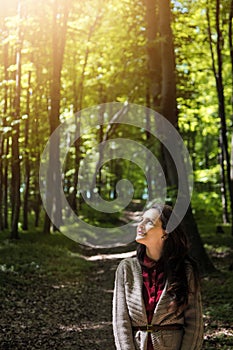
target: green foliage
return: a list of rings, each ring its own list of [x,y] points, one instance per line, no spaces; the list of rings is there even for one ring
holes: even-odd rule
[[[73,116],[76,111],[94,105],[110,101],[127,101],[145,105],[149,78],[148,74],[147,47],[145,15],[145,5],[143,1],[78,1],[72,0],[69,14],[64,58],[61,75],[60,121]],[[0,35],[1,39],[0,54],[3,59],[0,66],[0,129],[4,141],[3,154],[0,154],[1,164],[9,167],[12,156],[12,149],[6,150],[7,139],[11,143],[13,123],[20,123],[20,138],[21,190],[22,204],[26,186],[25,162],[29,158],[30,174],[29,214],[37,204],[40,206],[38,177],[40,157],[50,134],[48,118],[51,109],[52,53],[53,19],[54,2],[21,0],[22,14],[17,13],[16,1],[0,5]],[[221,200],[218,185],[220,181],[218,160],[219,148],[218,144],[220,124],[218,113],[218,104],[207,30],[207,5],[209,9],[213,43],[216,44],[215,15],[214,3],[203,0],[197,1],[172,1],[172,26],[174,37],[176,59],[178,116],[179,130],[189,150],[193,164],[196,189],[193,199],[197,220],[202,215],[212,216],[216,222],[221,222]],[[132,163],[124,160],[104,164],[101,170],[102,181],[99,185],[104,198],[110,199],[118,179],[127,178],[131,180],[135,189],[134,198],[142,198],[147,192],[145,174]],[[232,80],[228,39],[222,41],[224,90],[226,99],[227,124],[229,140],[231,136],[231,106]],[[111,137],[127,137],[143,144],[158,156],[159,151],[154,139],[146,140],[145,130],[126,127],[118,127]],[[14,120],[15,77],[16,67],[15,55],[19,42],[22,48],[21,111],[19,120]],[[84,158],[100,141],[100,129],[88,130],[81,140],[79,152],[80,159]],[[75,177],[75,149],[72,144],[66,161],[65,180],[65,191],[68,197],[72,191]],[[229,11],[229,1],[221,0],[221,28],[223,38],[227,38]],[[62,18],[62,2],[58,2],[57,20]],[[98,224],[102,218],[93,215],[93,223]],[[27,146],[25,146],[27,125],[29,129]],[[168,195],[173,198],[173,189],[168,189]],[[9,170],[8,179],[10,184],[11,175]],[[19,28],[23,34],[19,39]],[[118,217],[113,217],[113,225]],[[11,202],[10,193],[7,200]],[[103,133],[107,132],[104,126]]]
[[[221,223],[222,219],[221,220],[222,208],[219,196],[220,195],[215,192],[203,192],[199,193],[195,191],[194,192],[192,196],[192,203],[195,217],[199,225],[203,225],[203,222],[207,222],[209,221],[213,223],[214,224]]]
[[[63,235],[56,233],[49,235],[43,235],[40,233],[21,233],[21,239],[16,241],[9,241],[7,237],[8,233],[6,232],[4,236],[1,237],[0,253],[0,278],[5,282],[9,279],[21,280],[21,284],[31,276],[40,279],[62,280],[65,276],[66,279],[77,277],[81,279],[91,264],[80,258],[77,244],[67,238]]]

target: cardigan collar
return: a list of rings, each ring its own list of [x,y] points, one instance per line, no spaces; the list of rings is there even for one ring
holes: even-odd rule
[[[144,268],[149,269],[154,268],[158,269],[159,267],[159,270],[162,266],[162,261],[161,257],[158,261],[156,261],[147,256],[147,254],[145,254],[143,259],[144,260],[140,262],[140,263],[143,269]]]

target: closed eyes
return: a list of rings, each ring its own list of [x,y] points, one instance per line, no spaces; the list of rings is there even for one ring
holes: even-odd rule
[[[151,219],[147,218],[140,217],[142,218],[139,219],[139,223],[140,223],[144,222],[142,223],[147,224],[154,225],[153,221]]]

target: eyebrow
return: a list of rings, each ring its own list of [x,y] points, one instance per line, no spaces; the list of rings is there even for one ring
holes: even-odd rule
[[[142,215],[141,219],[147,220],[153,222],[154,220],[148,217],[143,217]]]

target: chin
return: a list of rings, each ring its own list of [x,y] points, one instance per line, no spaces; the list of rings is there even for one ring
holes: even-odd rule
[[[145,236],[137,235],[135,239],[136,242],[141,243],[142,243],[142,242],[145,238]]]

